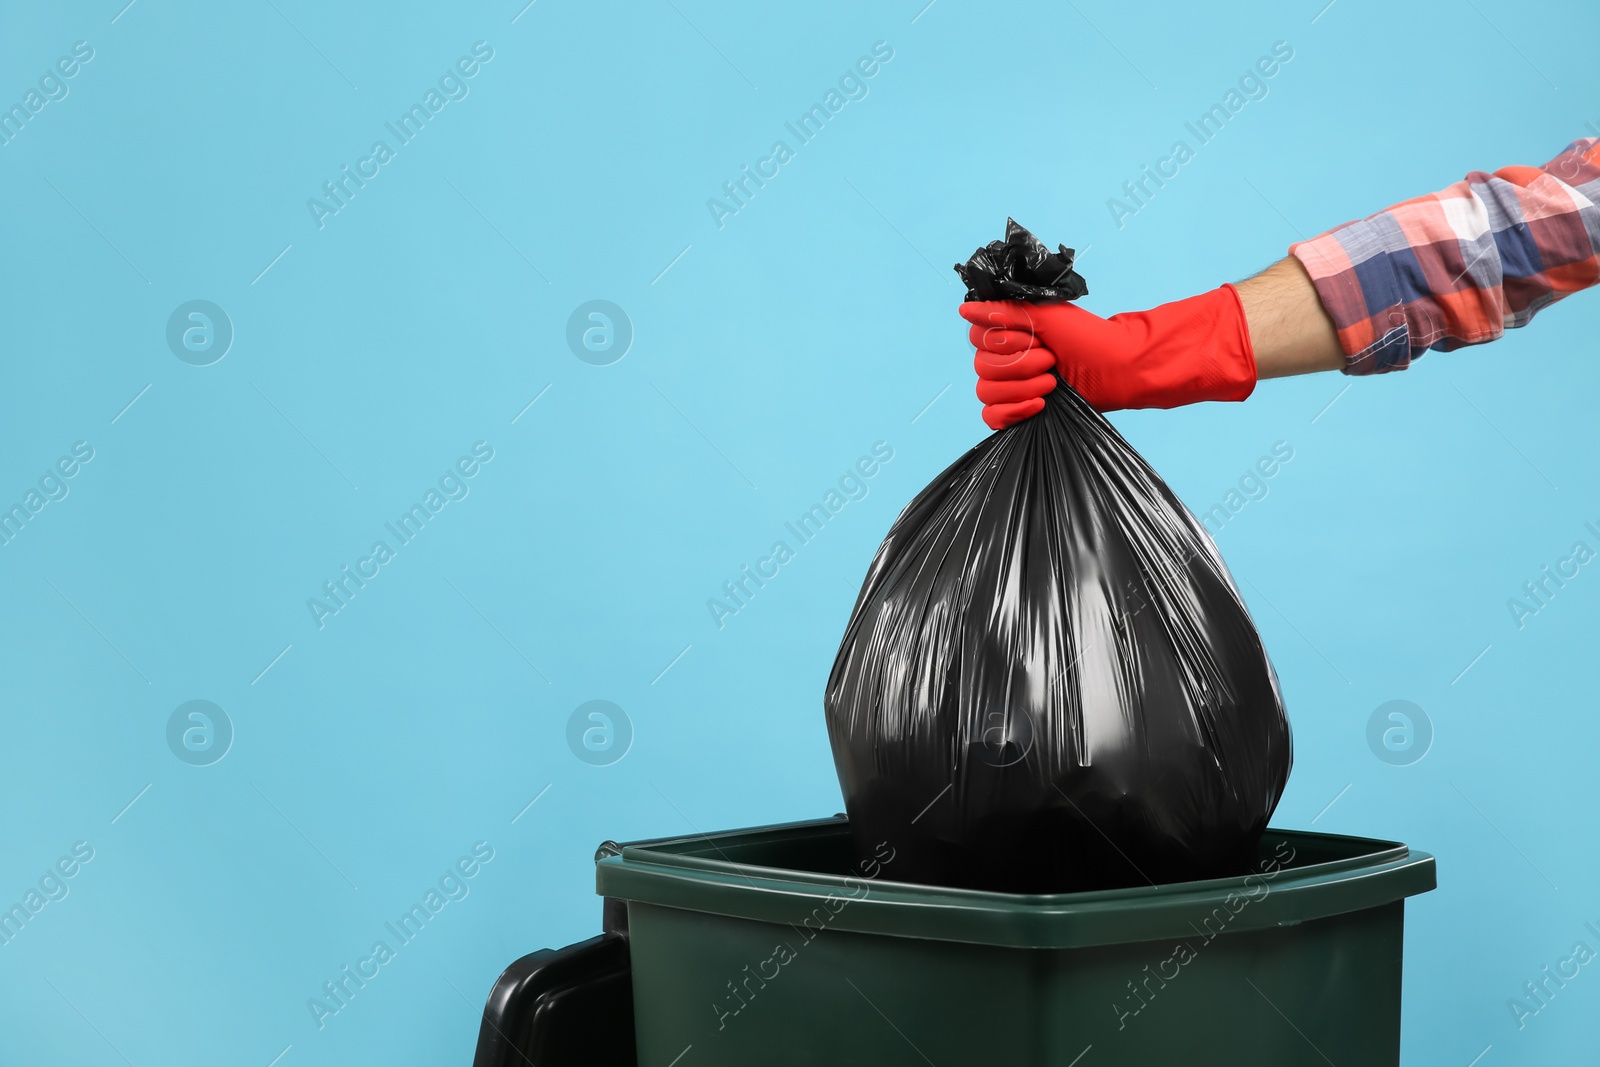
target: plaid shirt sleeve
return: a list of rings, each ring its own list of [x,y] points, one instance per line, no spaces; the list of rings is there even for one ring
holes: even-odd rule
[[[1600,281],[1600,137],[1576,141],[1544,167],[1508,167],[1491,174],[1477,172],[1439,192],[1403,202],[1366,219],[1346,224],[1289,249],[1307,269],[1346,355],[1346,374],[1372,374],[1404,369],[1426,349],[1447,350],[1500,338],[1506,329],[1524,325],[1549,304]]]

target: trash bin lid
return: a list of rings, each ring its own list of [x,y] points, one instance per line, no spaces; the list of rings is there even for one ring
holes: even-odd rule
[[[835,818],[619,845],[607,841],[596,854],[597,891],[605,897],[711,914],[787,924],[825,907],[829,930],[1020,948],[1080,948],[1192,935],[1202,920],[1221,909],[1229,933],[1280,926],[1386,905],[1436,888],[1435,858],[1396,842],[1269,828],[1262,837],[1256,870],[1238,877],[1063,894],[1013,894],[894,882],[892,847],[874,870],[860,866],[847,820]]]

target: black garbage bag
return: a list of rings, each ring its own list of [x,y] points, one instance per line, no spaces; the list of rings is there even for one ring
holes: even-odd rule
[[[1061,892],[1244,874],[1291,771],[1291,737],[1274,672],[1232,578],[1204,528],[1115,429],[1065,383],[1058,383],[1040,414],[990,436],[934,479],[899,515],[876,555],[853,611],[829,680],[825,703],[831,744],[850,820],[865,853],[887,840],[896,850],[895,879],[1017,892]],[[972,290],[1072,299],[1087,289],[1071,269],[1071,252],[1047,253],[1028,232],[1010,222],[1006,246],[983,249],[960,271]]]
[[[1008,218],[1005,238],[980,247],[966,264],[954,268],[968,288],[966,299],[970,301],[1019,300],[1043,304],[1074,300],[1088,293],[1086,282],[1073,268],[1074,251],[1058,244],[1058,253],[1051,253],[1030,231]]]

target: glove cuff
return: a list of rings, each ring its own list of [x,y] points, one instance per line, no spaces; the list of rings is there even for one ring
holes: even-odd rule
[[[1258,373],[1247,321],[1240,295],[1234,285],[1227,283],[1202,298],[1211,297],[1216,307],[1216,317],[1212,335],[1215,343],[1208,348],[1209,364],[1198,400],[1241,401],[1251,395],[1258,380]]]
[[[1131,316],[1119,316],[1133,333],[1131,340],[1138,357],[1136,379],[1138,383],[1128,406],[1142,408],[1172,408],[1202,401],[1241,401],[1252,393],[1258,374],[1241,301],[1232,284]]]

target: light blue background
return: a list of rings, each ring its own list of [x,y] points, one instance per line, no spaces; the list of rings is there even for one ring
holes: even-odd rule
[[[841,806],[824,732],[821,691],[859,581],[898,507],[982,434],[952,263],[999,233],[1007,216],[1079,249],[1094,311],[1147,307],[1251,274],[1305,236],[1483,169],[1544,162],[1600,119],[1594,5],[1578,1],[1191,5],[897,3],[767,6],[686,0],[350,6],[102,1],[3,16],[0,101],[14,103],[79,39],[95,56],[1,152],[0,501],[9,506],[80,439],[96,456],[0,555],[0,644],[5,679],[0,904],[16,901],[77,840],[96,855],[0,954],[0,1060],[8,1064],[467,1063],[484,993],[513,957],[598,931],[591,858],[597,842],[830,815]],[[1352,382],[1333,374],[1262,385],[1247,404],[1115,416],[1115,423],[1196,511],[1211,507],[1279,440],[1295,456],[1217,536],[1279,670],[1297,736],[1297,763],[1277,824],[1399,839],[1439,855],[1440,889],[1408,906],[1405,1055],[1410,1064],[1548,1064],[1594,1049],[1600,968],[1586,968],[1519,1032],[1506,1002],[1600,923],[1595,642],[1600,570],[1590,565],[1519,631],[1506,602],[1600,523],[1594,411],[1600,298],[1585,294],[1492,347],[1430,356],[1408,373]],[[495,459],[322,630],[305,604],[480,439]],[[721,630],[705,604],[880,439],[895,459]],[[495,50],[469,86],[320,230],[305,205],[478,40]],[[320,1031],[305,1004],[479,840],[495,858]],[[1295,58],[1121,230],[1105,205],[1280,39]],[[721,230],[705,205],[881,39],[895,58]],[[209,768],[180,763],[164,740],[168,715],[190,699],[216,701],[234,722],[233,749]],[[220,363],[194,368],[166,348],[167,316],[193,298],[226,308],[237,335]],[[592,367],[565,344],[568,314],[591,298],[626,308],[637,336],[620,363]],[[1437,733],[1420,763],[1390,767],[1367,748],[1367,717],[1387,699],[1416,701]],[[567,748],[567,716],[591,698],[617,702],[636,731],[625,759],[592,767]]]

